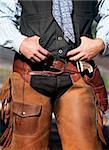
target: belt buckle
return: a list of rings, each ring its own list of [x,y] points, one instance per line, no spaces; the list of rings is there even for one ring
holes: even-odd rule
[[[64,72],[67,64],[67,61],[65,60],[55,59],[53,62],[52,66],[50,66],[50,68],[55,70],[56,68],[57,73],[59,71],[60,73],[60,71],[63,72]]]
[[[92,66],[92,65],[87,62],[83,61],[77,61],[76,64],[77,64],[77,68],[80,73],[82,73],[87,70],[89,74],[93,73],[93,69],[94,70]]]

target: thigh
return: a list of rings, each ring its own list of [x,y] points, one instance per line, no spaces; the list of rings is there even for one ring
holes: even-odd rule
[[[60,98],[57,102],[55,106],[55,110],[58,128],[62,144],[63,150],[100,150],[102,149],[98,139],[97,132],[96,107],[96,103],[93,91],[91,87],[85,83],[83,79],[81,78],[76,82],[74,82],[73,86],[65,93]]]
[[[31,88],[29,84],[24,81],[18,73],[13,73],[11,77],[12,94],[13,104],[12,102],[13,120],[13,130],[12,141],[10,147],[11,150],[28,150],[26,149],[33,150],[48,150],[49,132],[51,121],[51,106],[50,99],[46,96],[43,95],[36,91]]]

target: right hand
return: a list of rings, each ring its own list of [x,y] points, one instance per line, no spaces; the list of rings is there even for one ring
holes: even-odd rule
[[[20,53],[24,55],[25,57],[33,62],[42,62],[40,61],[45,60],[49,55],[50,57],[50,53],[39,44],[39,41],[40,37],[35,35],[36,36],[28,37],[21,43],[20,49]]]

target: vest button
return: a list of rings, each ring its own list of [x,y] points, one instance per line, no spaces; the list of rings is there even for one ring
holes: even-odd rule
[[[45,61],[44,66],[47,66],[47,62],[46,63]]]
[[[59,52],[57,53],[62,54],[63,52],[63,50],[61,49],[57,51]]]
[[[63,39],[60,35],[57,39],[60,41]]]

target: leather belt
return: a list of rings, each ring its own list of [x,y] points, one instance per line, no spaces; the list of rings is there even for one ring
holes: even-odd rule
[[[45,66],[45,70],[42,70],[43,66],[40,66],[39,68],[38,63],[34,64],[31,63],[25,60],[25,58],[20,56],[19,54],[17,57],[15,56],[13,67],[13,72],[16,72],[20,74],[23,78],[24,79],[28,82],[30,81],[30,77],[33,75],[49,76],[55,76],[59,75],[63,73],[67,73],[74,74],[74,77],[77,73],[79,77],[80,76],[80,72],[77,69],[75,61],[74,63],[70,62],[65,62],[61,60],[53,60],[52,64],[47,68],[47,71]],[[31,68],[33,67],[31,66],[35,66],[36,64],[35,70]],[[44,65],[43,63],[42,65]]]
[[[21,75],[21,72],[24,73],[31,75],[44,75],[53,76],[64,73],[74,73],[72,74],[76,73],[80,73],[79,72],[77,69],[76,65],[71,62],[64,62],[60,60],[54,60],[52,64],[52,65],[49,66],[48,70],[39,70],[39,69],[38,67],[38,71],[36,66],[36,70],[32,70],[29,64],[21,59],[15,59],[14,62],[13,67],[13,71],[16,72],[20,73]],[[37,64],[35,65],[37,66]]]
[[[75,73],[79,73],[76,67],[73,63],[69,62],[64,62],[60,60],[54,60],[52,65],[50,66],[49,70],[37,71],[30,71],[30,73],[29,71],[30,75],[43,75],[54,76],[64,73],[73,73],[73,74]]]

